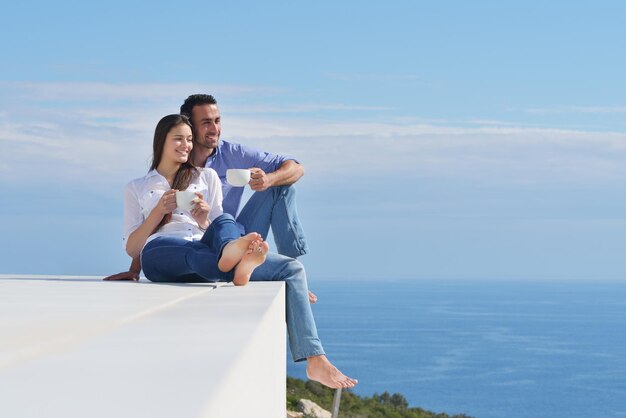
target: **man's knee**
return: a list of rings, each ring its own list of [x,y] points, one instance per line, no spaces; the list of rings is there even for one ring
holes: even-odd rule
[[[306,275],[305,270],[303,264],[299,261],[295,259],[291,259],[288,263],[286,267],[286,281],[297,281],[306,280]]]
[[[278,188],[278,193],[280,197],[285,198],[293,196],[295,196],[296,192],[296,189],[294,185],[285,185],[281,186],[276,186],[277,190]]]
[[[281,199],[287,199],[295,197],[296,189],[294,185],[283,185],[279,186],[275,186],[261,192],[257,192],[255,193],[270,195],[272,196],[272,200],[275,202]]]

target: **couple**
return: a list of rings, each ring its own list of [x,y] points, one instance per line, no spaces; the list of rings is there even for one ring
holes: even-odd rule
[[[129,183],[125,189],[124,238],[126,251],[134,260],[130,275],[138,275],[140,255],[145,275],[151,281],[174,282],[232,281],[236,285],[244,285],[250,281],[286,281],[287,327],[291,352],[295,361],[307,360],[307,377],[332,388],[351,388],[358,382],[344,375],[327,359],[319,338],[309,302],[306,275],[302,264],[294,258],[307,252],[296,210],[293,184],[304,174],[299,162],[289,158],[259,151],[237,144],[220,141],[221,119],[216,100],[211,95],[191,95],[184,101],[180,115],[169,115],[160,120],[155,130],[152,167],[148,174]],[[256,191],[235,220],[244,189],[232,187],[223,181],[227,168],[251,168],[250,188]],[[193,207],[189,211],[179,208],[176,202],[176,190],[190,190],[194,192]],[[267,235],[271,225],[279,254],[271,253],[262,237]],[[123,278],[123,274],[110,277]]]

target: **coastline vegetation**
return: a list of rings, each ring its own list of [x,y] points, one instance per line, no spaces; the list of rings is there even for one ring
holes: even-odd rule
[[[363,397],[356,395],[349,390],[343,390],[341,395],[340,414],[342,418],[466,418],[473,418],[465,414],[450,415],[445,413],[437,413],[417,407],[409,407],[406,398],[400,393],[389,394],[387,391],[382,394],[375,394],[371,397]],[[328,411],[331,410],[333,398],[335,391],[316,382],[287,377],[287,410],[298,410],[298,403],[300,399],[309,399]]]

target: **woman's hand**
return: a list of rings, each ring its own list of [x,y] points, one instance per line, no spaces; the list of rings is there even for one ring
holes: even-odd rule
[[[154,207],[153,211],[157,211],[157,213],[163,216],[174,211],[176,207],[176,194],[177,190],[171,189],[163,194],[156,206]]]
[[[204,197],[203,193],[199,192],[195,192],[197,197],[191,202],[194,204],[194,208],[191,210],[191,214],[194,219],[198,224],[199,227],[205,230],[208,228],[209,224],[208,216],[210,209],[208,202],[204,201]]]

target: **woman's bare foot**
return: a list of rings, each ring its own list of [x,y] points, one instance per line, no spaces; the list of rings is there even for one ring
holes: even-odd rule
[[[233,283],[237,286],[241,286],[247,284],[254,269],[260,265],[265,261],[267,252],[269,251],[269,245],[260,239],[252,242],[238,264],[235,268]]]
[[[328,387],[336,389],[341,388],[353,388],[358,382],[358,380],[350,378],[342,373],[329,361],[325,355],[320,355],[307,358],[308,362],[306,372],[309,379],[316,381]]]
[[[218,263],[218,268],[223,272],[227,272],[233,269],[246,253],[252,242],[262,239],[259,233],[253,232],[231,241],[223,248],[221,257]]]

